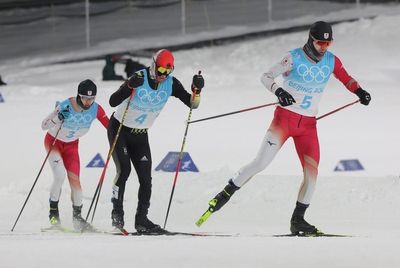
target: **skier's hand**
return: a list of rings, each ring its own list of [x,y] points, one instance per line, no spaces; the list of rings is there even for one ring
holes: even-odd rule
[[[59,112],[58,115],[57,114],[59,120],[61,120],[61,121],[69,118],[71,114],[70,111],[69,106],[66,107]]]
[[[291,105],[296,102],[292,95],[280,87],[277,90],[276,88],[275,94],[278,98],[279,102],[281,106],[287,106]]]
[[[204,86],[204,79],[202,75],[200,70],[197,75],[196,73],[193,77],[192,82],[191,88],[193,93],[194,92],[196,94],[200,94],[201,91]]]
[[[128,80],[128,84],[129,88],[136,88],[142,86],[144,82],[144,75],[142,71],[138,72],[135,72]]]
[[[367,91],[363,90],[361,87],[359,88],[355,91],[355,94],[359,97],[360,101],[360,103],[364,105],[368,105],[371,100],[371,96],[370,95]]]

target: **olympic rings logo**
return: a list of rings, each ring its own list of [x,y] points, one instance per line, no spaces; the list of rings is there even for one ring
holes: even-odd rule
[[[141,103],[147,105],[158,105],[166,101],[168,97],[167,93],[163,91],[153,91],[149,92],[145,89],[141,88],[143,89],[139,89],[137,96],[138,96]]]
[[[315,66],[311,66],[309,69],[308,66],[304,64],[300,64],[297,69],[297,71],[298,75],[302,77],[304,82],[312,82],[314,81],[318,83],[322,83],[325,79],[329,77],[330,73],[330,68],[326,65],[325,65],[321,67]]]
[[[89,114],[79,114],[77,113],[68,118],[68,122],[67,124],[72,127],[77,127],[79,128],[91,126],[90,125],[93,120],[93,117]]]

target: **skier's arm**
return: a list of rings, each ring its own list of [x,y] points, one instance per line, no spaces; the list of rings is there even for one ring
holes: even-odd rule
[[[56,125],[60,125],[62,120],[59,119],[58,115],[60,111],[60,107],[58,105],[55,110],[46,117],[42,122],[41,126],[42,130],[47,130],[55,126]]]
[[[144,75],[142,71],[137,71],[139,72],[136,72],[123,83],[118,90],[111,95],[109,100],[109,104],[113,107],[115,107],[122,103],[126,98],[128,98],[134,89],[142,85],[143,85],[144,79]]]
[[[262,84],[271,92],[275,94],[276,90],[281,87],[275,82],[275,78],[281,75],[289,73],[292,69],[293,61],[292,63],[292,58],[290,53],[288,53],[280,62],[274,65],[266,72],[262,74],[261,79]]]
[[[291,54],[287,54],[280,62],[272,66],[267,72],[262,74],[261,81],[264,86],[271,92],[277,96],[281,106],[287,106],[291,105],[296,102],[292,95],[280,86],[275,82],[275,78],[281,75],[287,75],[292,69],[293,64]]]
[[[109,120],[109,119],[106,114],[103,108],[101,107],[103,106],[98,105],[97,116],[97,118],[106,129],[108,128]]]
[[[115,107],[122,103],[123,101],[129,97],[131,93],[131,89],[128,86],[128,81],[125,81],[116,92],[115,92],[110,96],[109,103],[111,107]]]
[[[339,58],[335,56],[335,63],[334,72],[333,72],[336,78],[343,83],[348,90],[355,94],[359,97],[360,101],[360,103],[364,105],[368,105],[371,100],[371,97],[369,93],[361,88],[357,81],[348,74]]]
[[[360,86],[356,80],[348,74],[341,61],[338,57],[335,56],[335,60],[334,69],[333,73],[336,78],[343,83],[344,86],[350,91],[354,93]]]
[[[200,92],[195,90],[194,90],[192,94],[188,93],[184,88],[180,81],[174,77],[173,78],[172,93],[171,95],[175,97],[180,99],[186,106],[191,107],[194,109],[198,108],[200,101]]]

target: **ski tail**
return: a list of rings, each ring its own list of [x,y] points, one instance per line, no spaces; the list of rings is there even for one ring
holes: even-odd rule
[[[113,231],[110,232],[110,234],[117,235],[127,236],[130,235],[130,232],[125,229],[126,228],[120,227],[115,227]]]
[[[82,233],[74,229],[68,228],[61,225],[51,225],[51,226],[43,228],[41,228],[41,232],[61,232],[66,233],[77,234]]]
[[[272,236],[274,237],[352,237],[352,235],[343,234],[339,234],[325,233],[319,230],[316,231],[318,232],[306,233],[301,232],[286,234],[278,234]]]

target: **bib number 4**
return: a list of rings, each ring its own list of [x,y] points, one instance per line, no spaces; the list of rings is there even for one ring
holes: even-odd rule
[[[147,114],[143,114],[141,115],[134,120],[140,124],[144,124],[143,123],[146,119],[147,118]]]

